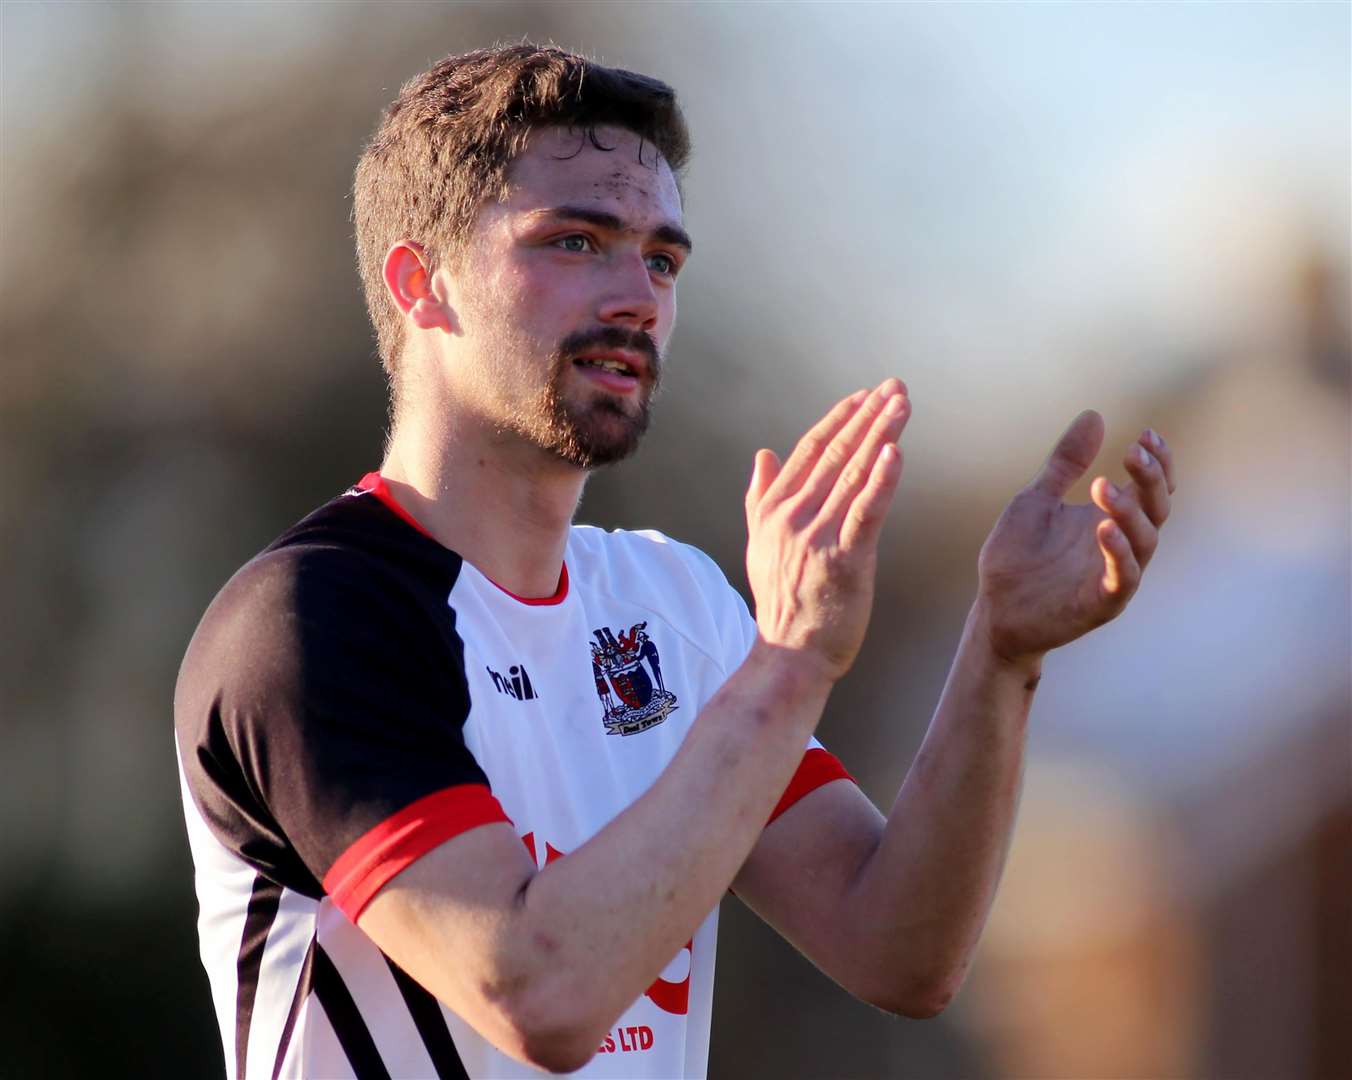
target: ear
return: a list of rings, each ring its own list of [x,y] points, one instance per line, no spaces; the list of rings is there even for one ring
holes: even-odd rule
[[[455,314],[446,302],[435,294],[432,277],[427,270],[427,259],[423,248],[416,241],[398,241],[389,249],[383,265],[383,278],[390,295],[396,305],[419,329],[430,330],[440,329],[448,333],[455,333]]]

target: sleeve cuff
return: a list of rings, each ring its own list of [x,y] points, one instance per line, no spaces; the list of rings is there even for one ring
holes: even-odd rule
[[[497,799],[485,784],[464,784],[446,788],[417,800],[374,827],[351,845],[335,862],[323,880],[323,888],[339,909],[354,923],[369,902],[386,883],[432,849],[465,831],[486,824],[510,821]]]
[[[767,821],[767,826],[803,797],[826,783],[839,779],[854,780],[838,759],[828,751],[819,747],[813,747],[806,751],[799,766]]]

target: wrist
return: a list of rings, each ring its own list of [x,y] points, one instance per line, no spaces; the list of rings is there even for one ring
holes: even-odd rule
[[[826,660],[818,657],[809,650],[773,644],[758,636],[743,666],[744,671],[764,687],[772,698],[788,702],[825,702],[836,680],[833,670]]]
[[[964,643],[969,649],[974,650],[981,663],[996,677],[1020,682],[1028,690],[1034,690],[1040,680],[1045,651],[1010,653],[999,646],[990,610],[979,596],[969,613],[964,632]]]

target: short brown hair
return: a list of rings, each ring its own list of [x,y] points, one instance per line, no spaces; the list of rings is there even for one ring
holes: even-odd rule
[[[458,252],[486,200],[507,198],[509,164],[522,152],[533,129],[548,126],[576,127],[596,144],[595,128],[604,125],[626,128],[653,144],[675,174],[680,172],[691,154],[688,132],[673,89],[656,79],[621,69],[605,67],[558,48],[522,44],[449,56],[405,84],[362,153],[356,171],[352,206],[359,269],[382,363],[392,376],[403,342],[403,321],[383,282],[383,260],[390,246],[401,238],[415,239],[425,247],[430,271]]]

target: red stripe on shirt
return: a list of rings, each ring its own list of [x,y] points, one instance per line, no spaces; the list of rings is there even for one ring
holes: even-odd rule
[[[815,747],[807,750],[799,766],[769,818],[766,825],[771,823],[785,811],[806,795],[827,783],[839,779],[854,779],[835,756],[823,748]]]
[[[510,822],[499,802],[486,785],[471,783],[449,787],[415,801],[371,829],[348,848],[335,862],[322,881],[324,889],[338,907],[355,923],[367,904],[388,881],[440,844],[472,828],[496,822]]]

